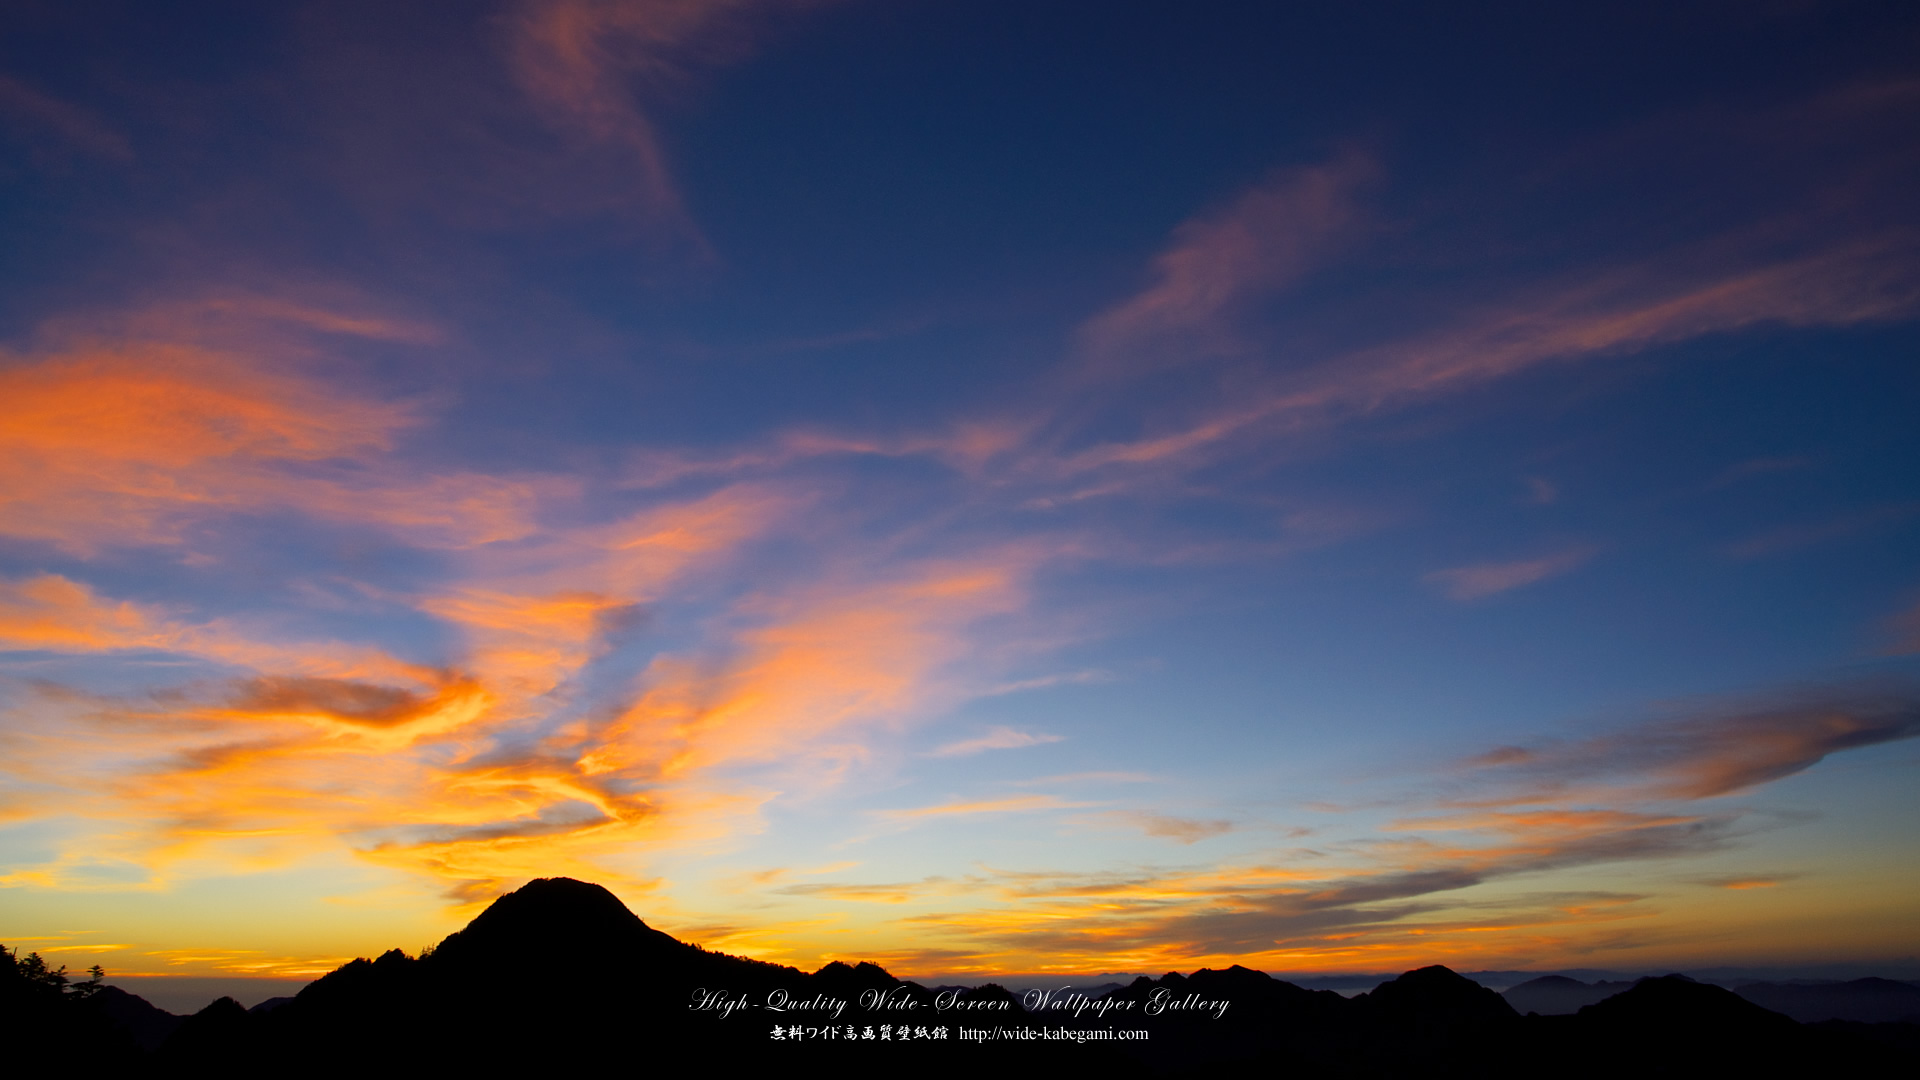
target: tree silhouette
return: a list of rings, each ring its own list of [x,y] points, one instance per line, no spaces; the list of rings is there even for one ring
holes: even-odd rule
[[[97,964],[88,969],[88,978],[72,984],[67,989],[68,995],[81,1000],[90,998],[102,989],[105,973],[102,967]]]
[[[16,951],[0,945],[0,966],[10,969],[10,973],[31,992],[58,994],[63,993],[69,981],[64,965],[57,969],[50,968],[44,959],[35,951],[21,958]]]
[[[58,994],[80,1000],[91,998],[102,989],[106,973],[100,965],[93,965],[88,971],[88,978],[75,982],[67,975],[65,966],[52,969],[37,952],[32,952],[21,958],[15,950],[0,945],[0,969],[10,969],[10,975],[32,991],[51,994]]]

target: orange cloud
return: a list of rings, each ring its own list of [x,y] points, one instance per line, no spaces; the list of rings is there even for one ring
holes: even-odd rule
[[[231,706],[236,712],[263,717],[317,718],[352,725],[388,728],[473,717],[484,705],[486,694],[469,678],[447,677],[432,695],[392,686],[336,679],[295,676],[268,676],[248,680],[239,687]]]
[[[999,799],[955,801],[931,806],[882,812],[882,817],[898,821],[912,821],[938,817],[971,816],[1016,813],[1027,813],[1046,810],[1079,808],[1098,805],[1094,803],[1069,801],[1053,795],[1007,796]]]
[[[389,448],[396,433],[414,420],[404,407],[347,398],[301,377],[262,373],[228,357],[181,344],[127,344],[90,349],[0,370],[0,394],[10,402],[0,440],[0,530],[17,537],[46,540],[83,553],[103,543],[174,542],[187,515],[259,505],[274,496],[273,475],[283,466],[367,456]]]
[[[1632,895],[1582,893],[1514,894],[1480,888],[1507,878],[1557,867],[1696,854],[1725,841],[1725,825],[1698,818],[1596,809],[1409,820],[1398,826],[1409,834],[1400,842],[1374,840],[1345,846],[1343,859],[1304,850],[1283,863],[1231,863],[1199,868],[1141,868],[1129,872],[993,871],[969,885],[998,892],[1000,905],[977,905],[965,912],[905,916],[897,924],[971,970],[1101,970],[1188,967],[1217,958],[1273,967],[1310,965],[1319,970],[1379,965],[1396,956],[1419,958],[1460,952],[1485,956],[1489,946],[1474,935],[1525,933],[1528,950],[1567,950],[1569,940],[1608,924],[1645,915]],[[903,889],[896,903],[916,898]]]
[[[790,885],[774,890],[777,895],[827,898],[832,900],[871,903],[904,904],[935,895],[947,895],[966,890],[967,884],[936,876],[917,882],[873,884],[808,883]]]
[[[43,575],[22,581],[0,581],[0,647],[79,654],[148,649],[177,653],[245,667],[276,670],[325,679],[396,679],[437,686],[443,674],[396,659],[375,647],[337,642],[308,640],[276,641],[247,627],[220,620],[194,624],[161,607],[100,598],[90,587],[59,575]]]
[[[783,761],[795,766],[793,780],[813,786],[829,783],[849,764],[869,757],[862,730],[896,725],[955,690],[941,686],[947,667],[968,654],[967,625],[978,619],[1012,610],[1022,596],[1013,571],[1000,565],[961,565],[938,567],[902,582],[806,597],[791,617],[739,633],[736,658],[714,669],[673,656],[655,661],[643,676],[640,699],[598,734],[581,764],[591,772],[632,771],[662,779],[684,778],[729,765]]]
[[[222,514],[277,508],[386,528],[427,546],[462,547],[529,535],[538,502],[576,490],[571,479],[420,474],[393,461],[398,438],[423,422],[415,407],[355,393],[297,369],[309,361],[310,346],[290,334],[314,333],[414,343],[432,340],[433,331],[416,323],[244,294],[154,308],[96,328],[66,321],[48,329],[59,344],[38,356],[11,358],[0,370],[0,394],[11,406],[0,426],[0,534],[45,541],[84,556],[104,546],[181,543],[194,523]]]
[[[1783,882],[1801,876],[1796,874],[1749,876],[1731,876],[1701,879],[1697,879],[1696,883],[1712,887],[1739,891],[1779,887]]]
[[[971,625],[1023,604],[1023,555],[926,565],[891,581],[814,586],[789,595],[748,597],[713,647],[655,659],[630,707],[617,714],[564,719],[565,689],[599,653],[602,641],[759,533],[793,500],[739,487],[470,558],[478,575],[416,604],[461,630],[468,646],[455,671],[406,664],[373,650],[289,642],[221,622],[195,623],[168,609],[108,600],[70,579],[48,576],[0,585],[0,642],[74,653],[154,648],[251,668],[251,675],[137,698],[103,700],[49,690],[17,711],[5,769],[36,793],[20,810],[29,816],[69,800],[57,792],[95,784],[86,814],[102,831],[81,851],[23,872],[46,884],[82,882],[91,859],[108,852],[161,882],[189,867],[278,867],[343,848],[439,881],[465,903],[534,875],[560,873],[651,887],[622,863],[622,853],[720,841],[757,829],[760,806],[780,791],[832,784],[837,771],[870,755],[869,737],[970,691],[954,666],[971,657]],[[739,772],[777,764],[776,788]]]
[[[556,688],[585,663],[610,614],[629,609],[631,605],[619,599],[591,593],[566,593],[533,597],[505,595],[478,590],[467,590],[455,595],[431,598],[421,603],[424,610],[459,624],[465,629],[472,649],[467,661],[519,702],[535,698]]]
[[[0,643],[15,649],[89,652],[133,648],[166,648],[177,640],[180,632],[154,609],[125,602],[113,603],[99,601],[89,588],[57,575],[44,575],[21,582],[0,582]]]
[[[475,556],[467,584],[418,601],[420,609],[460,627],[468,646],[467,666],[484,674],[499,695],[501,715],[532,715],[539,711],[534,702],[580,672],[611,636],[646,619],[646,605],[684,582],[696,568],[717,564],[766,531],[796,504],[792,497],[746,486],[733,486],[691,501],[651,508],[607,524],[548,530],[538,539],[509,551]]]

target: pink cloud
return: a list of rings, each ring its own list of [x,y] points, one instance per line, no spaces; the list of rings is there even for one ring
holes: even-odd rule
[[[1570,571],[1586,563],[1598,550],[1590,546],[1574,548],[1541,558],[1500,563],[1485,563],[1435,571],[1425,575],[1425,580],[1440,586],[1455,600],[1472,600],[1526,586]]]
[[[1327,257],[1361,220],[1353,199],[1357,188],[1376,175],[1374,164],[1359,152],[1353,151],[1322,165],[1278,171],[1219,212],[1187,221],[1174,231],[1172,245],[1155,260],[1153,285],[1092,319],[1081,329],[1082,342],[1095,356],[1107,358],[1153,346],[1207,350],[1233,337],[1229,318],[1239,314],[1246,302],[1285,288]],[[1179,359],[1157,355],[1146,362],[1157,366]]]
[[[1893,637],[1893,651],[1897,653],[1920,653],[1920,602],[1890,619],[1888,625]]]
[[[1195,467],[1253,444],[1326,430],[1355,418],[1379,414],[1492,384],[1547,365],[1586,362],[1709,336],[1766,327],[1848,326],[1910,318],[1920,310],[1920,254],[1912,237],[1897,234],[1842,243],[1796,257],[1767,259],[1739,251],[1683,250],[1654,262],[1580,280],[1570,280],[1486,305],[1452,324],[1242,385],[1233,396],[1134,439],[1105,442],[1066,453],[1035,455],[1026,462],[1029,474],[1069,477],[1095,471],[1120,470],[1143,474]],[[1177,275],[1096,320],[1097,339],[1131,343],[1178,327],[1228,337],[1236,333],[1235,302],[1258,294],[1255,288],[1169,284],[1198,274]],[[1258,274],[1222,274],[1222,282],[1262,281]]]
[[[972,739],[957,741],[942,745],[928,754],[933,757],[949,757],[966,756],[992,750],[1021,748],[1063,741],[1064,736],[1021,732],[1003,726],[994,728],[984,735]]]
[[[507,20],[509,60],[515,80],[530,97],[550,110],[565,126],[596,142],[622,147],[630,155],[632,192],[652,217],[678,231],[704,253],[707,245],[688,215],[643,96],[658,96],[684,81],[696,65],[732,62],[748,51],[755,25],[771,12],[815,5],[761,0],[523,0]]]
[[[64,143],[93,156],[124,163],[134,159],[134,153],[126,137],[93,112],[75,104],[53,97],[11,77],[0,75],[0,114],[6,114],[32,128],[51,134]]]

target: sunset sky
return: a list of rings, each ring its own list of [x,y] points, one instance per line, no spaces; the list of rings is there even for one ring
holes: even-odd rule
[[[432,943],[529,878],[564,875],[606,884],[653,926],[712,948],[800,966],[869,958],[904,976],[1184,970],[1235,962],[1281,971],[1850,964],[1885,973],[1920,962],[1920,7],[1904,3],[1477,4],[694,0],[165,4],[23,0],[0,18],[0,943],[117,974],[315,976],[352,957]]]

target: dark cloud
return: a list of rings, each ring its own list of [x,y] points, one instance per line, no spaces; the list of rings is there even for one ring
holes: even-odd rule
[[[1903,687],[1892,691],[1808,694],[1774,705],[1736,711],[1699,713],[1651,723],[1588,740],[1535,748],[1502,747],[1468,761],[1474,769],[1509,773],[1516,780],[1555,793],[1576,780],[1628,786],[1655,797],[1697,799],[1736,794],[1806,770],[1833,753],[1920,736],[1920,692]]]
[[[422,826],[405,829],[403,837],[387,840],[375,845],[374,850],[384,851],[409,847],[430,847],[546,837],[575,833],[615,823],[614,819],[589,804],[571,800],[546,806],[535,816],[471,826]]]
[[[445,692],[430,696],[395,687],[338,679],[303,677],[266,676],[243,683],[233,699],[234,707],[246,712],[321,715],[338,721],[374,727],[393,727],[415,720],[437,708],[445,699]]]

